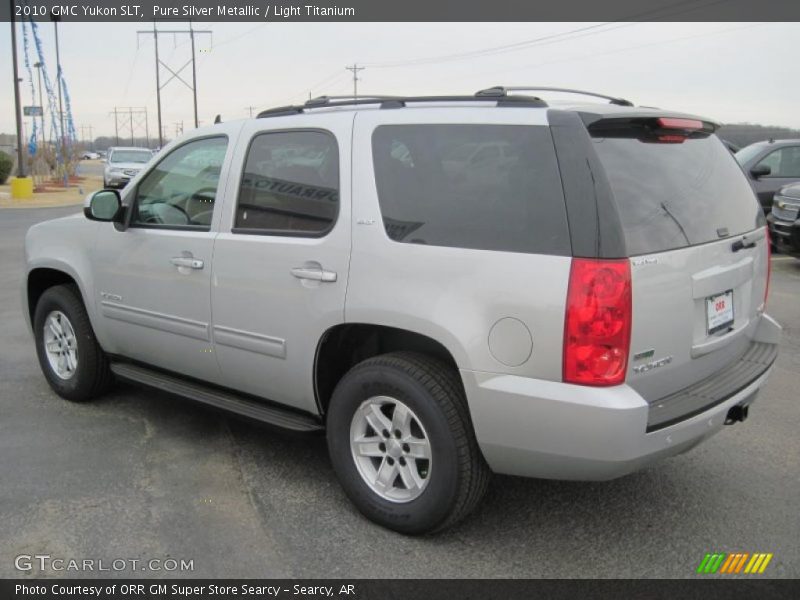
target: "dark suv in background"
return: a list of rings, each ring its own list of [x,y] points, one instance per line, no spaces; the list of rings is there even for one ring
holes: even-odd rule
[[[800,258],[800,183],[782,187],[775,195],[771,213],[767,217],[772,241],[777,251]]]
[[[800,181],[800,138],[790,140],[772,140],[754,143],[736,152],[735,157],[747,175],[752,186],[765,213],[769,214],[772,209],[775,193],[785,185]]]

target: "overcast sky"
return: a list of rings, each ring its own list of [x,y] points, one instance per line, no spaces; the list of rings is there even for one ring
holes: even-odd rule
[[[209,124],[219,112],[225,120],[247,116],[249,105],[259,109],[307,99],[309,95],[351,93],[353,76],[344,67],[355,62],[368,66],[360,72],[359,93],[390,94],[439,94],[470,93],[489,86],[534,84],[577,88],[626,97],[640,104],[701,114],[725,122],[751,122],[800,128],[800,80],[796,67],[800,23],[575,23],[407,24],[211,23],[196,26],[214,31],[212,36],[198,36],[198,81],[200,121]],[[63,23],[60,27],[61,56],[77,130],[91,124],[93,135],[114,135],[113,107],[147,107],[151,137],[157,134],[153,36],[137,36],[137,30],[148,26],[132,23]],[[0,22],[0,132],[14,132],[13,99],[9,24]],[[162,90],[163,124],[172,138],[177,121],[192,126],[192,93],[175,79]],[[190,56],[189,38],[163,35],[159,44],[161,58],[176,71]],[[40,30],[51,77],[56,74],[52,24],[41,24]],[[22,51],[22,34],[18,33],[23,104],[32,103]],[[513,48],[462,57],[457,55],[529,41]],[[159,28],[183,28],[188,23],[159,24]],[[162,84],[170,74],[162,68]],[[182,73],[191,82],[188,66]],[[120,135],[129,135],[125,124]]]

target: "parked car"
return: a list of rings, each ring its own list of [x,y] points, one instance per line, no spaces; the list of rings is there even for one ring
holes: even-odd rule
[[[771,211],[775,192],[785,185],[800,180],[800,140],[769,140],[752,144],[738,151],[735,155],[736,159],[746,173],[764,211],[766,215]]]
[[[747,180],[708,119],[634,106],[622,99],[552,108],[537,97],[497,87],[473,96],[310,101],[307,105],[266,110],[255,118],[196,129],[170,144],[121,191],[101,190],[87,198],[84,218],[68,217],[34,225],[26,235],[24,304],[44,376],[58,395],[81,402],[106,393],[115,378],[137,382],[291,430],[325,433],[334,470],[349,498],[367,518],[410,535],[443,529],[467,515],[485,494],[491,473],[571,480],[611,480],[694,447],[726,425],[745,420],[776,358],[781,328],[765,311],[770,271],[765,220]],[[468,177],[477,148],[502,147],[502,159]]]
[[[81,159],[84,160],[96,160],[100,158],[100,156],[98,153],[91,151],[86,151],[81,154]]]
[[[152,159],[153,155],[149,149],[136,147],[111,147],[108,152],[108,157],[104,171],[104,188],[124,188],[130,180],[137,175],[148,162]]]
[[[782,187],[775,195],[771,214],[767,216],[770,231],[771,239],[775,247],[779,252],[800,258],[800,183]]]
[[[99,159],[103,160],[107,159],[107,152],[105,151],[97,151],[98,157]]]

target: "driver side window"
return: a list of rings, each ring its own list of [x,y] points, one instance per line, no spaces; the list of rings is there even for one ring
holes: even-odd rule
[[[226,137],[214,137],[192,141],[174,150],[151,170],[138,185],[130,224],[134,226],[153,227],[176,227],[203,230],[209,230],[222,166],[228,142]]]

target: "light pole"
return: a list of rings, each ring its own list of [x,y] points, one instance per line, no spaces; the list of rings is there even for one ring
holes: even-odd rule
[[[61,17],[51,13],[51,19],[54,23],[57,72],[58,98],[61,135],[60,140],[62,161],[64,172],[64,188],[68,187],[67,159],[66,152],[66,133],[64,123],[64,115],[62,103],[62,84],[63,78],[60,60],[60,55],[58,29],[58,23]]]
[[[40,62],[36,62],[33,66],[37,69],[38,77],[38,89],[41,111],[42,111],[41,118],[41,137],[42,151],[44,151],[45,141],[45,127],[44,106],[43,102],[42,81],[42,75],[41,70],[44,65]]]

